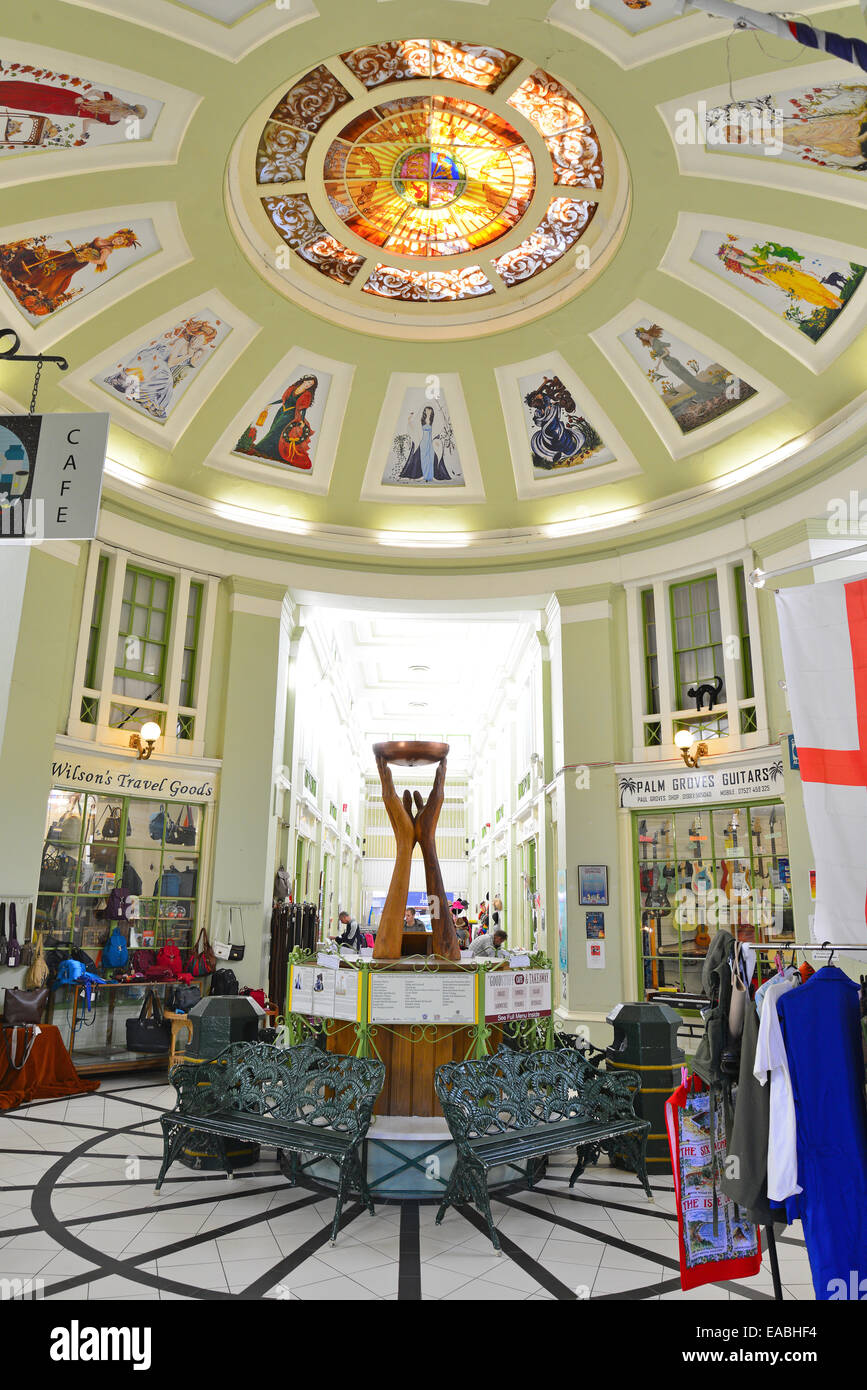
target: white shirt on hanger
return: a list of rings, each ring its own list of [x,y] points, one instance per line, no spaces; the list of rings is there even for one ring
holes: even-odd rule
[[[773,981],[765,993],[762,1007],[753,1076],[764,1085],[770,1072],[770,1111],[767,1190],[769,1199],[781,1201],[802,1191],[797,1179],[797,1134],[795,1108],[786,1052],[775,1003],[780,994],[796,987],[793,979],[781,979]]]

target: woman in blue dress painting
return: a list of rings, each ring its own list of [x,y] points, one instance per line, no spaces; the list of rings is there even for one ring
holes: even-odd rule
[[[589,442],[579,417],[574,418],[575,404],[574,399],[558,377],[549,378],[545,377],[539,386],[525,397],[525,403],[532,413],[531,449],[533,466],[548,470],[573,460]]]
[[[449,482],[453,480],[444,462],[441,432],[434,433],[435,415],[433,406],[427,404],[422,411],[419,438],[414,443],[408,458],[398,476],[400,480],[428,482]],[[414,436],[414,412],[408,418],[410,434]]]

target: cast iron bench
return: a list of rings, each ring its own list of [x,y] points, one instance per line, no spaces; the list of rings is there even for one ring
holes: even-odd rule
[[[155,1188],[158,1193],[167,1172],[192,1130],[214,1134],[225,1170],[232,1175],[224,1140],[237,1139],[273,1146],[289,1155],[292,1183],[295,1177],[299,1152],[331,1158],[339,1167],[337,1201],[330,1241],[335,1244],[344,1198],[354,1186],[371,1214],[374,1208],[361,1163],[361,1148],[370,1124],[373,1107],[384,1083],[385,1069],[381,1061],[324,1052],[309,1043],[285,1050],[268,1043],[234,1043],[212,1059],[202,1063],[180,1062],[168,1075],[178,1094],[175,1109],[160,1116],[164,1140],[163,1160]]]
[[[442,1064],[435,1073],[436,1092],[457,1150],[457,1159],[436,1218],[440,1225],[449,1206],[472,1202],[485,1218],[494,1248],[500,1253],[499,1239],[492,1218],[487,1183],[487,1169],[527,1159],[527,1186],[532,1187],[544,1170],[547,1155],[575,1145],[578,1159],[569,1180],[570,1188],[584,1170],[586,1149],[593,1147],[623,1152],[652,1201],[646,1166],[646,1145],[650,1122],[636,1117],[633,1100],[640,1087],[640,1076],[628,1071],[608,1072],[597,1069],[572,1048],[519,1052],[503,1048],[484,1059]]]

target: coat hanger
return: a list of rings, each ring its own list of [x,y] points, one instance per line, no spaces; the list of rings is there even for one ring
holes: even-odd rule
[[[822,950],[828,949],[830,952],[826,966],[830,966],[833,960],[836,948],[832,946],[828,941],[824,941],[819,949]]]

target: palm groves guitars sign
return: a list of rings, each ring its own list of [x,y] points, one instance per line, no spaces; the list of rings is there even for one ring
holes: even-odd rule
[[[0,539],[35,542],[48,539],[84,540],[94,537],[99,509],[110,415],[98,413],[64,414],[0,416]]]
[[[636,764],[616,767],[620,807],[637,809],[658,806],[667,807],[700,803],[704,804],[781,795],[783,788],[783,765],[778,749],[772,748],[748,758],[723,762],[720,757],[694,770],[686,770],[682,764],[674,770],[663,770],[647,764]]]

